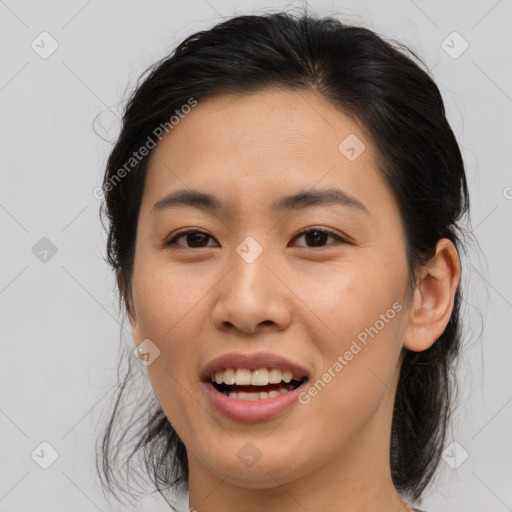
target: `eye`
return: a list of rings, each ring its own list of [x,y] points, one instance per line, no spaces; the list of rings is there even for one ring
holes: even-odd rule
[[[338,235],[333,232],[329,230],[316,228],[310,228],[303,231],[296,235],[294,239],[304,236],[306,241],[313,244],[313,248],[314,247],[324,246],[322,244],[330,237],[331,237],[342,243],[348,243],[347,241]]]
[[[185,246],[185,248],[205,247],[204,242],[208,240],[208,238],[213,238],[207,234],[200,231],[194,230],[187,230],[189,231],[184,231],[178,234],[164,244],[165,246],[169,246],[174,245],[182,246],[181,244],[177,244],[176,241],[186,236],[186,241],[192,245],[188,246]]]
[[[214,239],[211,236],[203,232],[195,230],[187,230],[179,233],[163,245],[168,246],[176,245],[188,248],[195,248],[208,247],[204,244],[210,239]],[[326,240],[330,237],[341,243],[348,243],[347,241],[330,230],[315,228],[309,228],[296,235],[293,240],[301,237],[305,237],[305,242],[313,245],[305,247],[323,247]],[[185,238],[189,246],[176,243],[182,238]]]

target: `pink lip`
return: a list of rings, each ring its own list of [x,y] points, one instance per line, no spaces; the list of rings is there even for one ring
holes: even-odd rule
[[[285,371],[291,371],[295,379],[309,378],[310,372],[300,365],[290,361],[281,356],[267,352],[248,354],[240,352],[236,352],[219,356],[208,363],[201,372],[201,377],[203,388],[217,410],[225,416],[235,421],[244,422],[251,422],[267,420],[276,417],[296,402],[305,385],[305,382],[295,389],[276,397],[251,401],[247,401],[230,398],[216,389],[210,379],[215,376],[215,371],[223,371],[229,368],[243,368],[251,370],[262,368],[270,369],[275,368]]]
[[[202,382],[207,395],[211,400],[216,409],[225,416],[235,421],[244,422],[251,422],[262,421],[274,418],[291,406],[296,403],[299,395],[303,390],[306,383],[304,383],[295,389],[279,396],[266,399],[262,399],[254,401],[246,401],[228,397],[216,389],[210,381]]]
[[[291,371],[295,378],[309,377],[309,373],[305,368],[278,355],[266,352],[264,353],[246,354],[239,352],[222,355],[209,362],[204,368],[200,377],[202,381],[210,381],[211,377],[214,377],[216,371],[222,371],[229,368],[245,368],[250,370],[254,370],[260,368],[266,368],[270,369],[275,368],[284,371]]]

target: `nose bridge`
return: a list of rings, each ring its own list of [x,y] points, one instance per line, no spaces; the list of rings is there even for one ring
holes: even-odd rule
[[[231,324],[247,332],[253,332],[260,323],[272,322],[282,327],[289,321],[289,311],[283,295],[283,290],[271,269],[276,264],[271,250],[252,237],[246,237],[235,249],[229,260],[229,265],[231,269],[222,281],[222,287],[213,312],[214,321],[219,327]]]
[[[272,284],[269,282],[269,274],[271,274],[267,266],[271,264],[271,251],[268,245],[264,248],[262,237],[259,242],[253,236],[248,236],[235,248],[231,262],[233,266],[230,286],[243,297],[244,294],[249,294],[248,298],[254,300],[258,299],[260,300],[265,299],[267,287]]]

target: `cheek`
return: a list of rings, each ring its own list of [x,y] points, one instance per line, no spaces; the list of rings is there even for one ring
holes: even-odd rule
[[[147,368],[149,378],[156,397],[175,429],[183,435],[187,425],[201,414],[201,409],[190,408],[190,395],[186,390],[191,379],[190,370],[197,359],[198,347],[194,340],[202,339],[201,330],[204,326],[203,310],[207,284],[200,277],[189,272],[178,272],[167,265],[155,264],[134,270],[133,293],[138,325],[138,332],[141,339],[149,339],[160,349],[160,354]]]
[[[385,261],[361,257],[359,261],[353,261],[339,265],[326,265],[317,272],[301,272],[291,286],[304,306],[302,319],[311,317],[310,325],[315,324],[316,333],[311,339],[324,339],[328,347],[342,348],[347,341],[353,339],[361,332],[379,322],[378,327],[381,327],[380,315],[385,314],[397,302],[404,307],[405,271],[400,262]],[[384,320],[395,319],[397,313],[396,308],[391,310]]]
[[[147,368],[149,377],[157,399],[169,416],[175,418],[176,411],[183,411],[188,394],[183,392],[184,383],[191,381],[190,368],[194,367],[198,352],[197,340],[204,338],[202,331],[205,325],[204,309],[207,299],[208,290],[215,284],[204,281],[201,276],[193,273],[173,270],[168,266],[156,264],[137,269],[134,273],[133,289],[134,301],[137,317],[138,342],[148,339],[158,347],[160,354]]]
[[[403,268],[386,268],[385,263],[376,261],[371,264],[366,262],[361,266],[356,265],[331,272],[329,279],[312,280],[303,285],[301,299],[313,312],[312,320],[308,323],[309,337],[314,342],[323,362],[322,372],[325,376],[321,381],[333,381],[332,389],[342,389],[333,399],[338,400],[341,410],[371,407],[372,399],[376,405],[389,385],[396,368],[404,334],[405,304],[404,289],[405,273]],[[337,375],[332,379],[331,374]]]
[[[329,435],[324,426],[329,425],[332,430],[331,434],[341,442],[361,431],[383,404],[394,397],[393,381],[401,348],[404,313],[405,309],[400,301],[395,300],[389,290],[364,286],[361,281],[349,279],[331,286],[325,293],[337,300],[321,308],[321,301],[314,303],[320,307],[314,311],[329,327],[329,336],[319,336],[312,327],[309,336],[315,343],[323,366],[317,370],[316,381],[310,383],[319,391],[311,403],[314,413],[311,418],[319,418],[317,428],[324,435]]]
[[[193,339],[202,323],[194,320],[200,312],[206,295],[214,285],[215,281],[201,276],[194,272],[182,270],[178,267],[155,262],[153,265],[148,264],[134,272],[134,301],[141,335],[156,340],[166,345],[172,345],[174,339]]]

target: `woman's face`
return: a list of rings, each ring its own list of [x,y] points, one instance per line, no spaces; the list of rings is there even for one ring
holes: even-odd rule
[[[132,331],[136,345],[149,338],[153,352],[147,368],[158,402],[187,448],[191,478],[225,479],[248,488],[269,488],[305,477],[321,468],[351,466],[353,477],[389,467],[389,441],[393,402],[407,320],[408,279],[404,239],[398,205],[377,170],[375,150],[360,126],[313,92],[279,92],[239,95],[223,95],[200,102],[159,142],[151,157],[139,216],[133,279]],[[252,356],[272,354],[300,367],[293,375],[308,378],[288,404],[284,384],[239,389],[284,391],[279,396],[241,395],[251,400],[230,398],[203,381],[206,366],[217,357],[233,353]],[[169,201],[158,209],[153,206],[170,194],[193,191],[213,196],[221,207],[207,207],[199,201],[187,204]],[[265,371],[244,373],[243,368],[281,368],[279,361],[268,359],[223,364],[238,371],[237,378],[266,379]],[[281,198],[302,193],[307,196],[282,203],[282,208],[273,207]],[[233,376],[229,371],[220,376],[230,382]],[[319,196],[328,189],[336,194]],[[197,234],[178,236],[187,230]]]

